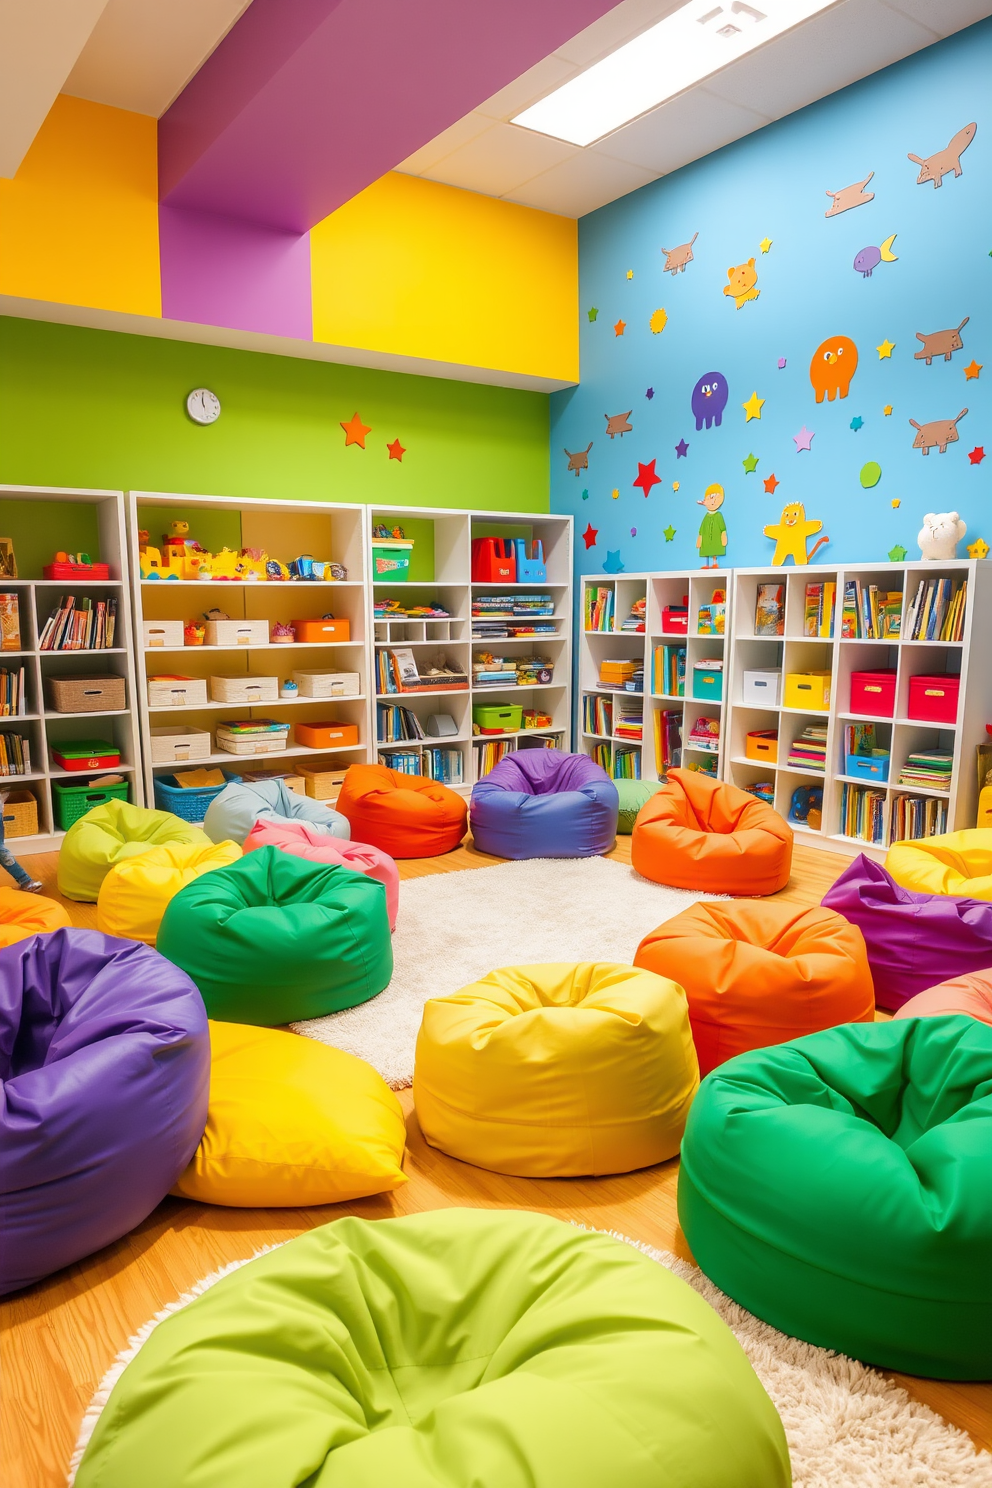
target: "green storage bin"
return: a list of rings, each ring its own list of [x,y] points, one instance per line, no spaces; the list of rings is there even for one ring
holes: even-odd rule
[[[723,670],[698,666],[694,666],[692,676],[692,695],[693,699],[716,700],[722,700],[723,694]]]
[[[522,726],[523,705],[511,704],[474,705],[472,711],[473,724],[485,731],[507,733],[519,731]]]
[[[85,782],[78,784],[65,784],[53,779],[51,783],[56,828],[66,830],[92,809],[114,799],[127,802],[129,798],[129,784],[125,782],[107,787],[92,788]]]
[[[404,582],[408,580],[413,540],[389,539],[373,539],[372,550],[374,580],[378,582]]]

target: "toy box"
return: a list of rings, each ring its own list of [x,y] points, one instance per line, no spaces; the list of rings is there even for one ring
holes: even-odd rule
[[[781,698],[782,673],[780,669],[745,669],[742,674],[742,699],[744,703],[759,706],[778,706]]]
[[[693,663],[692,695],[694,699],[721,700],[723,695],[723,664],[721,659],[715,664],[711,661],[702,660]]]
[[[845,757],[845,775],[880,782],[885,782],[889,779],[890,754],[888,750],[876,748],[868,754],[855,754],[847,753]]]
[[[350,621],[346,619],[334,619],[330,617],[323,617],[319,619],[294,620],[290,622],[296,634],[296,643],[313,644],[333,642],[346,642],[350,640]]]
[[[357,746],[359,739],[358,725],[335,721],[296,723],[295,728],[295,736],[298,743],[316,749],[330,749]]]
[[[954,724],[957,718],[960,678],[958,674],[940,674],[936,675],[916,675],[910,677],[907,716],[915,720],[939,723]]]
[[[851,714],[890,718],[894,716],[896,689],[896,670],[892,668],[865,672],[851,672],[850,710]]]
[[[785,678],[784,689],[784,707],[812,711],[828,712],[830,704],[831,673],[822,670],[788,674]]]
[[[513,704],[473,705],[472,713],[473,725],[478,727],[481,732],[498,734],[517,732],[522,728],[522,706]]]
[[[408,578],[413,544],[413,540],[373,538],[372,551],[373,579],[378,582],[406,582]]]
[[[52,743],[51,750],[56,764],[67,771],[76,772],[100,770],[118,766],[121,759],[120,749],[108,741],[98,739],[68,741],[58,744]]]
[[[746,736],[745,743],[745,755],[748,759],[752,759],[768,763],[776,763],[778,758],[778,731],[774,729],[750,731]]]

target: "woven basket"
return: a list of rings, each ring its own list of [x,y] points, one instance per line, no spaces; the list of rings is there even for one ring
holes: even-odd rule
[[[38,810],[36,797],[28,790],[18,789],[10,792],[2,807],[4,832],[7,838],[15,838],[36,835],[38,831]]]
[[[54,709],[60,713],[85,713],[123,710],[126,706],[125,679],[114,674],[88,677],[63,677],[51,676],[49,680]]]

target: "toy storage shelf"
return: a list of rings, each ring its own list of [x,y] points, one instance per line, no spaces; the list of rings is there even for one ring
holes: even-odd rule
[[[976,560],[917,562],[736,570],[730,644],[726,777],[740,786],[772,780],[776,809],[788,818],[794,793],[800,786],[822,786],[823,808],[819,827],[793,822],[799,841],[831,851],[882,858],[897,834],[896,815],[901,799],[929,800],[946,809],[947,832],[975,825],[977,809],[976,745],[986,740],[985,724],[992,721],[992,673],[979,648],[992,632],[992,567]],[[910,610],[921,582],[947,578],[953,587],[967,581],[967,601],[960,641],[914,640],[908,636]],[[820,711],[749,702],[744,695],[744,671],[781,668],[784,673],[813,670],[829,673],[829,707]],[[877,637],[843,636],[842,613],[845,586],[855,584],[902,596],[898,633]],[[933,723],[910,716],[910,677],[946,673],[961,676],[956,717]],[[875,780],[849,773],[846,758],[846,728],[859,723],[874,723],[876,747],[889,751],[888,778]],[[844,792],[864,788],[878,792],[882,828],[881,841],[871,842],[845,832]],[[888,715],[852,707],[852,672],[895,670],[894,712]],[[898,784],[909,755],[915,752],[940,752],[952,757],[950,788]],[[804,634],[807,585],[836,584],[832,635]],[[767,637],[754,635],[758,584],[784,585],[783,635]],[[809,723],[826,724],[826,771],[787,764],[791,745]],[[747,734],[762,729],[778,729],[778,758],[774,765],[746,757]]]
[[[41,577],[0,578],[0,592],[17,594],[22,648],[0,654],[0,668],[24,670],[27,710],[24,714],[0,718],[0,730],[17,733],[29,741],[32,769],[25,774],[0,777],[0,790],[30,789],[37,802],[38,833],[8,838],[8,845],[16,855],[55,850],[65,834],[58,826],[51,782],[56,781],[83,785],[95,774],[119,773],[131,782],[130,799],[138,805],[143,802],[135,678],[131,637],[131,611],[123,494],[112,490],[1,485],[0,501],[44,506],[37,519],[52,547],[47,562],[60,542],[59,529],[68,519],[89,526],[95,539],[90,555],[109,566],[110,579],[47,580]],[[117,599],[115,647],[67,651],[40,651],[38,643],[45,622],[62,597],[72,594],[94,600]],[[52,707],[50,678],[114,674],[124,679],[126,708],[88,713],[62,713]],[[121,765],[87,774],[65,770],[54,763],[51,746],[101,736],[121,750]],[[58,507],[89,507],[89,513],[59,512]]]
[[[368,508],[367,546],[371,602],[409,598],[417,605],[436,599],[449,611],[448,619],[371,617],[374,651],[410,647],[419,663],[440,656],[470,678],[469,688],[429,693],[381,693],[373,702],[378,709],[396,705],[413,711],[424,727],[431,714],[446,713],[454,720],[456,734],[419,740],[384,740],[379,733],[379,713],[374,714],[377,756],[412,753],[421,769],[424,750],[453,748],[460,756],[461,781],[446,781],[465,795],[482,775],[485,760],[497,751],[486,751],[483,745],[497,743],[513,750],[521,741],[552,737],[565,749],[571,748],[572,518],[547,514],[382,506]],[[472,600],[488,593],[507,595],[538,592],[552,595],[553,615],[536,617],[555,626],[555,634],[499,638],[473,636]],[[472,540],[480,536],[533,537],[542,541],[548,579],[529,582],[472,582]],[[514,657],[536,654],[553,664],[553,681],[541,684],[476,687],[472,682],[472,662],[483,652],[499,653],[505,648]],[[372,565],[373,529],[378,525],[399,525],[414,541],[409,579],[402,581],[377,579]],[[549,716],[548,727],[514,730],[482,736],[473,732],[473,707],[483,704],[514,704]]]
[[[146,799],[154,804],[154,779],[187,768],[219,765],[236,774],[244,770],[280,771],[289,760],[337,769],[372,758],[370,688],[371,617],[365,548],[365,508],[359,505],[131,491],[126,498],[132,570],[139,575],[139,532],[145,528],[156,547],[174,519],[188,521],[190,535],[209,551],[256,547],[285,562],[304,553],[344,565],[348,578],[340,581],[253,581],[214,579],[142,579],[133,586],[136,664]],[[297,669],[346,671],[359,674],[358,694],[344,698],[283,698],[264,704],[227,704],[211,701],[202,706],[150,707],[148,700],[148,677],[173,673],[205,678],[212,675],[277,677],[281,685]],[[332,616],[350,621],[350,639],[338,642],[271,642],[249,645],[145,646],[145,621],[194,621],[211,608],[221,608],[233,619],[264,621],[270,634],[274,624]],[[291,726],[288,748],[271,754],[233,755],[216,747],[216,727],[226,720],[267,717],[291,723],[336,721],[357,726],[357,743],[333,748],[314,748],[298,742]],[[152,764],[152,729],[184,726],[211,732],[211,747],[206,759]]]

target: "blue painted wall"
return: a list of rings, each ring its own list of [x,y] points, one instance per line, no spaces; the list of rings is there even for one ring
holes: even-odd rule
[[[729,564],[745,566],[769,563],[773,548],[761,527],[778,519],[786,501],[803,501],[808,517],[822,519],[830,540],[813,561],[881,561],[898,544],[916,558],[922,514],[957,508],[969,525],[959,556],[978,535],[992,544],[992,25],[988,20],[584,218],[580,224],[581,384],[552,399],[552,509],[576,515],[578,572],[693,567],[704,491],[712,481],[724,485]],[[816,404],[808,373],[813,353],[825,337],[850,336],[859,348],[859,365],[846,398]],[[973,120],[978,134],[962,157],[963,176],[921,186],[907,152],[929,157]],[[720,428],[696,430],[689,399],[700,375],[715,370],[727,376],[730,395]],[[916,333],[954,327],[967,315],[962,350],[929,366],[914,360]],[[953,418],[967,405],[957,443],[924,456],[912,448],[915,432],[908,422]],[[755,257],[760,297],[739,309],[723,292],[728,268]],[[862,179],[873,169],[874,201],[828,218],[826,193]],[[852,267],[856,253],[893,235],[897,262],[881,262],[866,279]],[[663,273],[663,248],[686,242],[695,231],[694,259],[681,274]],[[661,481],[646,496],[631,483],[652,458]],[[632,431],[609,439],[604,416],[629,410]],[[569,474],[564,449],[580,451],[592,440],[588,470]],[[859,471],[870,461],[883,468],[879,484],[863,489]],[[755,392],[764,402],[759,419],[747,423],[742,406]],[[792,438],[804,427],[815,432],[809,450],[799,453]],[[654,335],[648,323],[658,308],[668,312],[665,330]],[[589,525],[599,533],[588,551],[578,536]],[[986,364],[977,381],[964,375],[971,361]],[[968,453],[983,444],[989,457],[973,465]],[[880,358],[876,347],[894,342],[891,358]],[[769,495],[763,482],[774,474],[780,484]],[[757,470],[746,474],[743,460],[756,455]],[[677,459],[675,446],[684,438],[689,453]]]

